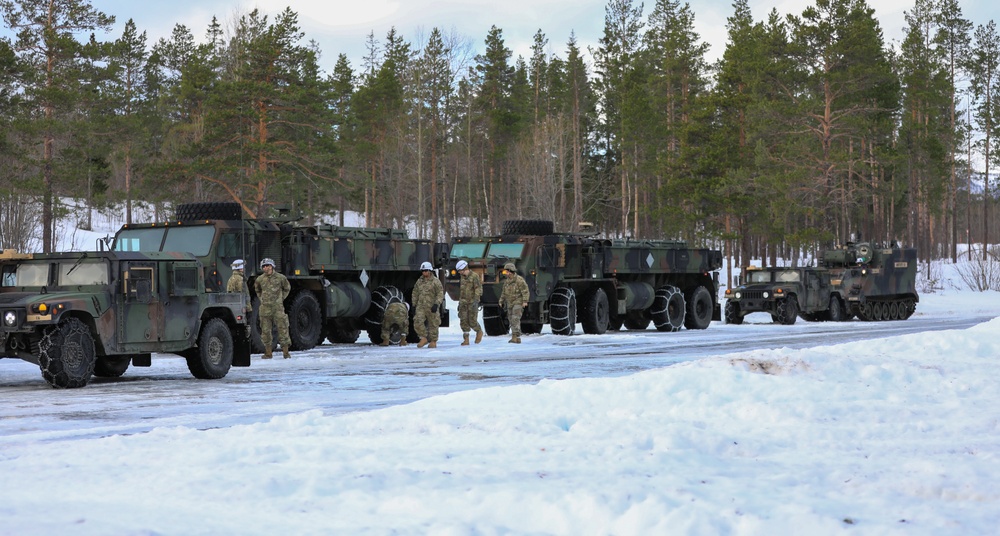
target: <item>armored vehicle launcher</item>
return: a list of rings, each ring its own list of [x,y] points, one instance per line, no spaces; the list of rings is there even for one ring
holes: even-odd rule
[[[868,242],[849,243],[842,247],[824,251],[820,265],[830,271],[832,284],[839,288],[845,300],[847,313],[865,321],[902,320],[909,318],[915,311],[919,298],[916,289],[917,257],[915,248],[903,248],[894,243],[885,248]]]
[[[454,268],[458,260],[467,260],[470,268],[483,278],[482,300],[484,328],[488,335],[501,335],[510,330],[506,315],[499,306],[502,284],[501,271],[505,263],[513,262],[529,286],[530,300],[522,316],[521,327],[522,333],[539,333],[547,323],[554,334],[572,335],[579,321],[585,333],[599,334],[624,328],[638,330],[646,329],[652,323],[658,331],[707,328],[712,320],[721,320],[721,309],[718,303],[718,271],[722,263],[722,253],[717,250],[689,248],[683,241],[621,240],[604,239],[581,233],[556,233],[550,220],[512,220],[504,222],[501,236],[461,237],[453,239],[447,263],[446,291],[453,300],[458,299],[460,277]]]

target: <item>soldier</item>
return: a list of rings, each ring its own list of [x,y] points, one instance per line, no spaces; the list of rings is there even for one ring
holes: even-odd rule
[[[408,305],[401,302],[393,302],[388,305],[384,311],[382,323],[382,342],[378,345],[383,346],[390,346],[392,335],[401,334],[399,346],[407,346],[406,338],[409,330],[409,322]]]
[[[242,291],[246,310],[247,317],[252,313],[252,306],[244,271],[245,261],[242,259],[235,259],[231,266],[233,272],[227,283],[227,292],[232,293],[238,293]]]
[[[479,304],[483,290],[481,277],[469,269],[467,260],[459,260],[455,267],[461,275],[460,286],[460,298],[458,308],[458,312],[461,328],[463,332],[463,345],[470,345],[470,330],[474,330],[476,334],[475,343],[478,344],[482,342],[483,332],[478,320]]]
[[[430,348],[436,348],[441,320],[438,311],[443,298],[443,287],[440,281],[433,275],[433,268],[430,262],[422,262],[421,267],[422,274],[415,285],[412,294],[412,302],[415,310],[414,323],[414,330],[420,338],[417,348],[422,348],[426,345]]]
[[[523,310],[527,305],[530,295],[526,281],[517,274],[515,263],[507,262],[504,267],[502,274],[505,278],[499,303],[500,307],[506,310],[512,333],[509,343],[521,343],[520,323]]]
[[[288,317],[284,310],[283,302],[290,292],[290,285],[286,277],[275,271],[275,262],[269,258],[264,258],[260,265],[264,273],[255,279],[255,291],[260,300],[259,320],[261,333],[261,337],[264,348],[264,359],[270,359],[272,355],[272,323],[277,325],[278,336],[284,358],[290,358],[289,347],[291,343],[288,328]]]

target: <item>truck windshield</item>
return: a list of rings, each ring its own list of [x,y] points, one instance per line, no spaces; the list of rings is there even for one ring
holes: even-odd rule
[[[49,264],[45,263],[37,264],[22,264],[15,266],[8,265],[3,267],[2,287],[22,286],[27,287],[39,287],[48,285]]]
[[[452,246],[450,257],[453,258],[465,258],[478,259],[483,258],[488,243],[457,243]]]
[[[204,256],[210,252],[215,234],[215,227],[202,225],[185,227],[127,229],[120,232],[115,241],[115,250],[122,251],[131,251],[154,252],[158,251],[179,252],[189,252],[196,256]]]
[[[502,257],[514,259],[520,259],[524,247],[524,243],[491,243],[487,257],[491,258]]]
[[[756,270],[752,271],[749,271],[747,275],[747,283],[767,283],[771,282],[771,277],[772,273],[769,271],[765,271]]]
[[[104,285],[109,283],[108,266],[106,262],[102,261],[84,262],[79,264],[65,263],[59,265],[58,285],[67,286],[90,285]]]
[[[776,282],[799,282],[801,279],[799,271],[788,270],[786,271],[777,272],[776,277]]]

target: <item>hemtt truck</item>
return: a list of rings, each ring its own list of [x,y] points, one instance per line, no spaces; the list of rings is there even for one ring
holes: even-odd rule
[[[191,254],[96,252],[41,254],[18,254],[8,250],[0,254],[0,357],[16,357],[39,365],[43,378],[55,388],[85,387],[93,375],[119,378],[129,366],[150,367],[152,353],[176,353],[186,358],[189,370],[196,378],[217,379],[226,376],[231,366],[250,366],[249,334],[242,294],[207,291],[203,265]]]
[[[722,263],[722,253],[717,250],[689,248],[683,241],[623,240],[601,239],[585,233],[555,233],[553,223],[546,220],[511,220],[503,223],[501,235],[488,237],[462,237],[452,240],[445,288],[453,300],[458,300],[460,277],[454,269],[458,260],[464,260],[484,279],[482,300],[484,329],[491,336],[506,334],[509,328],[506,314],[498,305],[503,283],[500,273],[505,263],[513,262],[529,287],[530,299],[521,319],[522,333],[538,333],[547,323],[554,334],[572,335],[578,321],[586,334],[600,334],[623,327],[637,330],[646,329],[651,322],[659,332],[707,328],[711,321],[721,319],[721,309],[718,303],[718,271]]]
[[[274,259],[278,271],[287,277],[292,289],[284,305],[289,317],[289,332],[292,350],[307,350],[321,344],[324,338],[333,343],[355,343],[364,329],[373,343],[381,342],[381,324],[385,307],[390,303],[408,301],[417,280],[421,276],[420,263],[427,261],[439,266],[447,252],[447,245],[407,237],[406,231],[383,228],[359,228],[325,225],[303,226],[287,215],[274,219],[245,219],[238,203],[190,203],[177,206],[175,222],[125,225],[115,235],[112,247],[115,251],[189,252],[203,264],[206,287],[211,291],[224,292],[234,259],[244,259],[254,312],[259,311],[259,299],[254,294],[254,280],[260,273],[260,261],[266,258]],[[252,349],[258,353],[263,351],[258,323],[252,318]],[[441,303],[442,326],[448,326],[448,312]]]

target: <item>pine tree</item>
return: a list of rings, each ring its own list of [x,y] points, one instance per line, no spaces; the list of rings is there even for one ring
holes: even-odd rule
[[[995,23],[991,20],[988,24],[977,26],[974,36],[975,40],[969,61],[968,69],[971,75],[971,87],[975,101],[974,116],[983,137],[978,144],[982,149],[984,155],[983,190],[983,223],[982,227],[983,261],[988,258],[987,246],[989,242],[989,206],[991,198],[989,180],[990,169],[994,159],[999,161],[998,154],[1000,150],[1000,114],[997,104],[1000,93],[1000,37],[997,32]]]

